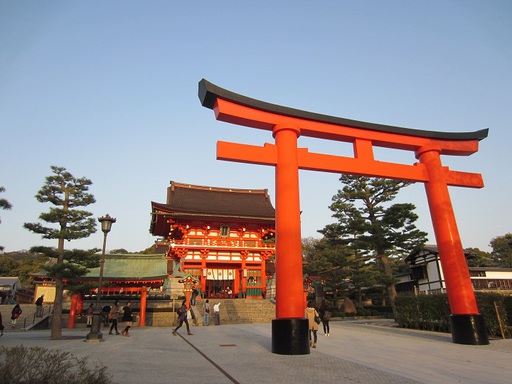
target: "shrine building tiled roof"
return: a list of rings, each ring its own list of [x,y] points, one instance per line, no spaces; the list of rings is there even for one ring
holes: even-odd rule
[[[167,276],[167,262],[164,255],[152,254],[106,254],[103,274],[103,278],[107,280],[111,279],[118,280],[145,280],[162,279]],[[90,269],[86,276],[79,279],[82,280],[97,279],[99,275],[99,267]]]
[[[275,221],[275,210],[266,189],[242,189],[202,186],[179,183],[172,181],[167,193],[167,200],[166,204],[152,202],[152,222],[150,230],[152,234],[159,234],[161,227],[164,223],[159,223],[161,216],[172,217],[184,216],[195,217],[203,217],[233,219]]]

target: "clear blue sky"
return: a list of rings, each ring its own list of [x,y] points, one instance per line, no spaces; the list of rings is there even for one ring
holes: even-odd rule
[[[455,170],[482,173],[486,186],[482,189],[450,188],[463,246],[489,250],[489,240],[512,231],[510,202],[512,150],[512,4],[509,0],[477,1],[278,1],[14,1],[0,0],[0,185],[7,189],[1,196],[13,204],[11,211],[0,211],[0,243],[8,251],[27,249],[35,245],[57,245],[23,228],[24,222],[34,222],[50,207],[37,202],[34,197],[55,165],[64,167],[75,176],[93,180],[91,191],[98,202],[88,208],[97,217],[108,213],[118,219],[109,235],[107,247],[139,251],[152,245],[155,239],[149,233],[151,201],[165,202],[169,180],[193,184],[239,188],[268,188],[274,204],[274,168],[216,160],[216,142],[220,140],[259,145],[273,141],[270,133],[215,121],[212,111],[201,106],[197,94],[197,82],[204,78],[228,90],[273,103],[340,117],[418,129],[461,132],[490,128],[489,137],[481,142],[480,151],[469,157],[443,157],[443,163]],[[333,221],[328,206],[341,185],[336,174],[301,171],[302,236],[320,237],[317,231]],[[417,207],[419,228],[429,233],[430,244],[435,242],[423,185],[416,184],[401,192],[396,202],[413,202]],[[318,152],[339,153],[347,150],[338,144],[300,139],[299,145]],[[102,247],[102,235],[100,231],[86,239],[67,244],[68,248]],[[384,151],[376,153],[381,160],[415,163],[413,155]]]

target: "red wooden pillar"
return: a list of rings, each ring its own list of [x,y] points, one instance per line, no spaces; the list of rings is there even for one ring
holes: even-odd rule
[[[421,163],[426,166],[429,180],[425,184],[426,192],[441,263],[445,280],[447,293],[451,311],[452,335],[453,341],[457,343],[468,344],[468,338],[472,340],[471,344],[485,344],[489,343],[482,316],[478,313],[478,309],[456,221],[443,168],[440,157],[440,149],[433,147],[423,147],[415,153]],[[475,327],[475,323],[481,323],[480,327]],[[481,331],[475,332],[475,328]]]
[[[205,268],[203,269],[202,270],[202,275],[200,280],[200,284],[202,295],[204,298],[208,297],[207,286],[207,269]]]
[[[79,294],[78,298],[77,307],[77,314],[81,314],[83,311],[84,298],[83,294]]]
[[[301,243],[299,186],[299,176],[297,140],[300,133],[298,129],[280,126],[276,126],[273,131],[277,148],[276,183],[276,250],[277,254],[276,261],[276,318],[304,318],[302,299],[302,266]]]
[[[267,282],[266,273],[265,262],[263,259],[261,266],[260,265],[261,273],[260,271],[261,277],[261,286],[262,286],[261,290],[262,294],[262,298],[265,298],[266,296],[266,286]]]
[[[72,295],[70,311],[68,319],[68,328],[71,329],[75,327],[75,323],[77,312],[77,304],[79,300],[79,294],[74,294]]]
[[[189,308],[190,308],[190,299],[192,291],[188,289],[185,289],[186,303],[186,307]]]
[[[241,270],[242,288],[243,298],[247,297],[246,296],[247,290],[247,270],[246,261],[248,253],[247,251],[240,251],[240,256],[242,260]]]
[[[139,326],[141,327],[145,326],[146,322],[146,318],[147,298],[147,287],[143,286],[142,288],[140,304],[139,322]]]
[[[234,272],[234,285],[232,288],[232,298],[238,298],[238,297],[240,290],[240,282],[241,284],[240,277],[240,271],[239,269],[235,269]]]
[[[292,127],[276,125],[273,132],[277,148],[276,181],[276,261],[275,265],[276,281],[276,318],[272,322],[272,352],[280,354],[309,354],[308,333],[308,321],[304,317],[302,286],[303,273],[302,268],[299,185],[299,174],[297,140],[300,134],[299,129]]]
[[[209,251],[208,249],[204,249],[206,250],[201,250],[201,271],[202,271],[200,279],[200,287],[202,295],[200,296],[204,297],[207,297],[206,287],[207,285],[207,272],[206,261],[208,257]]]

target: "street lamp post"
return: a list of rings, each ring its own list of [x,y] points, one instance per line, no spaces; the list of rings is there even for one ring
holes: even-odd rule
[[[116,222],[116,219],[107,214],[104,216],[97,219],[101,224],[101,228],[104,234],[102,253],[101,257],[100,266],[98,285],[98,289],[96,301],[96,307],[93,313],[93,320],[90,333],[86,336],[86,341],[104,341],[102,337],[101,328],[101,316],[102,310],[100,302],[101,298],[102,282],[103,278],[103,274],[105,259],[105,255],[107,235],[111,231],[112,224]]]

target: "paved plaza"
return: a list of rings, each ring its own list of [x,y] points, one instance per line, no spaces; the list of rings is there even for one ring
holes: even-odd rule
[[[0,345],[7,346],[21,345],[38,346],[70,352],[79,357],[87,358],[92,363],[101,362],[107,366],[114,382],[119,384],[144,383],[245,383],[250,384],[275,382],[282,383],[371,383],[387,384],[440,383],[510,384],[512,375],[512,340],[492,339],[487,346],[471,346],[452,343],[450,334],[401,329],[394,326],[391,321],[364,322],[346,321],[331,322],[331,336],[323,336],[323,332],[319,332],[318,348],[311,350],[311,354],[293,356],[272,354],[271,349],[271,324],[229,325],[202,327],[192,327],[193,336],[187,336],[185,329],[180,329],[177,336],[172,336],[170,328],[132,328],[131,337],[127,337],[104,334],[104,342],[84,342],[88,329],[63,330],[63,340],[50,340],[50,331],[9,332],[0,338]]]

